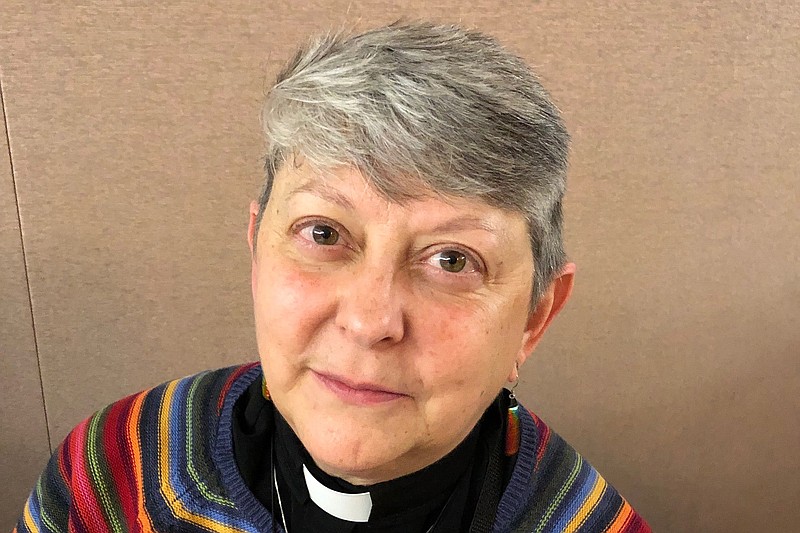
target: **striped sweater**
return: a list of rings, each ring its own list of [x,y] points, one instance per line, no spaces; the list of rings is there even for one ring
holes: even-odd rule
[[[118,401],[85,420],[72,431],[54,453],[27,502],[14,532],[66,532],[119,533],[123,532],[250,533],[272,531],[273,518],[246,487],[236,466],[232,441],[232,415],[234,403],[254,380],[261,379],[261,368],[256,362],[247,365],[206,372],[171,382]],[[493,532],[611,532],[650,533],[650,527],[612,487],[589,464],[536,416],[521,408],[519,454],[513,472],[501,498],[493,526]],[[284,531],[278,523],[275,531]]]

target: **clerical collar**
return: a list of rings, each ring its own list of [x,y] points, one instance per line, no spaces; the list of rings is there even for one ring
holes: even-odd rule
[[[315,463],[283,417],[275,411],[275,443],[276,463],[279,479],[288,487],[290,496],[299,505],[305,507],[313,500],[315,506],[332,516],[344,521],[354,523],[369,521],[372,526],[387,523],[426,523],[442,509],[461,478],[470,473],[479,438],[479,424],[460,445],[449,454],[435,463],[415,473],[367,487],[354,485],[324,472]]]
[[[353,494],[336,491],[327,487],[313,476],[307,467],[303,465],[303,474],[308,492],[311,500],[324,511],[337,518],[351,522],[368,522],[373,506],[369,491]]]

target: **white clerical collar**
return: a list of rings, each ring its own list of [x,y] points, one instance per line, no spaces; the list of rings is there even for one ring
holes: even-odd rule
[[[340,519],[352,522],[368,522],[372,509],[372,499],[369,492],[354,494],[343,493],[330,489],[317,480],[303,464],[303,472],[310,498],[316,505],[329,514]]]

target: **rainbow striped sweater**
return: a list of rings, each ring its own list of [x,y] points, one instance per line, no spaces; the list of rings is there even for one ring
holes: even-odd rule
[[[136,532],[251,533],[272,531],[273,518],[246,487],[235,464],[232,440],[232,415],[234,403],[254,380],[262,378],[260,365],[255,363],[208,372],[167,383],[118,401],[85,420],[72,431],[54,453],[27,502],[14,532],[81,532],[104,533]],[[511,478],[500,500],[493,527],[494,532],[610,532],[647,533],[651,529],[629,504],[578,454],[536,416],[520,408],[519,454]],[[278,523],[275,531],[284,531]]]

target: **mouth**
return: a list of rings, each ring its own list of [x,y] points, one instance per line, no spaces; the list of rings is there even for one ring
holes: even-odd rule
[[[386,403],[408,397],[408,395],[392,390],[388,389],[377,384],[355,382],[343,377],[325,373],[317,372],[312,370],[311,372],[317,380],[341,400],[346,403],[357,405],[372,405]]]

